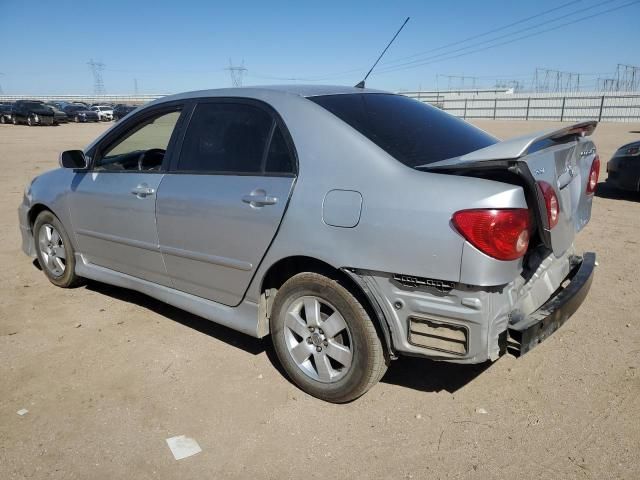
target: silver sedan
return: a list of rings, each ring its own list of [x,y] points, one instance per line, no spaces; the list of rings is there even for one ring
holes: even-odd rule
[[[37,258],[50,282],[63,288],[77,286],[86,278],[134,289],[198,315],[256,337],[271,336],[278,357],[290,378],[306,392],[331,402],[347,402],[363,394],[383,376],[391,360],[403,354],[459,363],[484,363],[508,352],[521,356],[567,321],[588,293],[596,261],[593,253],[579,254],[573,246],[574,237],[588,222],[600,164],[590,137],[595,121],[502,142],[465,122],[428,105],[405,97],[363,88],[327,87],[267,87],[192,92],[162,98],[134,111],[84,149],[62,152],[60,168],[40,175],[27,186],[19,214],[24,252]]]

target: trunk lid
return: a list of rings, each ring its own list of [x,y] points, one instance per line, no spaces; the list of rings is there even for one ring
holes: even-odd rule
[[[591,213],[592,195],[587,193],[587,186],[592,164],[596,156],[596,149],[590,137],[598,122],[592,121],[579,123],[562,129],[545,131],[513,138],[467,154],[462,156],[418,167],[422,170],[462,175],[479,176],[493,179],[506,175],[515,176],[525,189],[528,203],[536,218],[536,223],[541,241],[559,257],[572,245],[575,235],[588,223]],[[545,200],[541,190],[537,184],[540,180],[551,185],[557,197],[559,205],[558,224],[549,229]]]

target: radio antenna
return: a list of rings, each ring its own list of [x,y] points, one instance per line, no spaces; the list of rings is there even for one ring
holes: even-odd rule
[[[364,77],[359,83],[355,85],[355,88],[365,88],[365,83],[368,77],[372,72],[380,60],[384,55],[388,49],[405,26],[411,18],[408,16],[402,25],[382,52],[371,68]]]

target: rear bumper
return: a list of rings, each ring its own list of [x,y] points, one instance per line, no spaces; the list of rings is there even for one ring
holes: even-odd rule
[[[517,356],[523,355],[547,338],[562,326],[580,306],[584,300],[590,288],[593,278],[595,267],[595,252],[586,252],[581,261],[575,265],[565,280],[570,280],[569,284],[561,289],[537,310],[514,324],[509,325],[508,332],[507,351]]]

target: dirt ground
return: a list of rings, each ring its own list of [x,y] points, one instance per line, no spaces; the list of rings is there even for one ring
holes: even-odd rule
[[[640,281],[640,196],[621,195],[599,187],[590,224],[577,240],[580,249],[597,251],[599,265],[590,295],[577,313],[561,330],[520,360],[507,356],[489,366],[466,367],[406,358],[394,362],[383,380],[361,399],[346,405],[329,405],[304,394],[286,380],[277,368],[268,342],[252,339],[133,292],[94,283],[71,291],[54,288],[20,250],[16,210],[27,182],[35,175],[55,166],[59,150],[83,147],[107,126],[70,124],[58,127],[0,126],[0,338],[0,479],[27,478],[77,479],[332,478],[402,478],[640,479]],[[606,163],[617,146],[640,137],[640,124],[601,124],[594,135],[602,160],[602,180]],[[476,124],[503,138],[560,124],[544,122],[483,121]],[[164,439],[184,434],[198,441],[203,452],[176,462]],[[25,407],[29,412],[21,417],[15,413]]]

